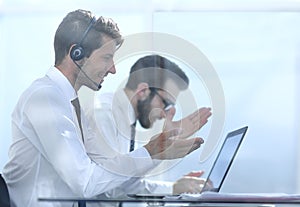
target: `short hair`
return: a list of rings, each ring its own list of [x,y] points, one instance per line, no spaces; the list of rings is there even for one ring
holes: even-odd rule
[[[149,55],[139,59],[135,62],[131,68],[129,77],[127,82],[126,87],[132,90],[136,89],[139,83],[144,82],[148,84],[150,88],[164,89],[164,85],[168,79],[172,80],[176,83],[180,90],[184,90],[188,88],[189,83],[189,79],[183,71],[178,65],[171,61],[166,58],[159,55]]]
[[[84,34],[92,20],[94,18],[91,12],[89,11],[78,9],[80,10],[73,11],[67,14],[62,21],[56,31],[54,40],[55,60],[55,65],[59,65],[68,54],[71,46],[74,44],[81,44],[85,51],[85,57],[89,57],[93,51],[101,47],[103,43],[102,44],[102,40],[105,35],[114,39],[118,48],[121,45],[123,41],[122,37],[116,23],[114,23],[111,19],[107,19],[103,17],[99,17],[92,26],[87,34],[84,39],[82,39]]]

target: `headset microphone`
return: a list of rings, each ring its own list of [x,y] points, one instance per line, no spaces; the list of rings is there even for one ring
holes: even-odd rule
[[[97,83],[90,78],[84,71],[78,63],[75,63],[77,62],[73,60],[74,64],[79,68],[77,69],[81,69],[80,70],[88,80],[94,84],[97,88],[99,90],[100,90],[102,86],[101,85],[100,83]]]

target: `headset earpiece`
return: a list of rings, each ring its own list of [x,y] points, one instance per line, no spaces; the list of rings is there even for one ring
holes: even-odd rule
[[[74,45],[71,50],[70,52],[70,56],[73,61],[78,61],[84,58],[85,56],[85,52],[82,46],[82,43],[86,37],[88,33],[91,29],[92,27],[96,22],[97,21],[95,17],[93,17],[87,28],[83,34],[83,35],[79,43]]]
[[[79,45],[74,45],[71,50],[70,52],[70,56],[72,60],[77,61],[78,61],[84,58],[85,54],[84,49]]]

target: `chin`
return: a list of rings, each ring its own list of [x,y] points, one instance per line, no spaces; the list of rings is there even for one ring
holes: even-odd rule
[[[153,126],[153,122],[150,121],[150,122],[142,124],[141,125],[144,129],[148,129],[152,127]]]
[[[150,121],[147,128],[148,129],[153,127],[154,123],[156,120],[155,118],[154,120],[150,120]]]
[[[150,129],[153,125],[154,124],[150,124],[148,125],[143,127],[143,128],[148,129]]]
[[[152,128],[153,126],[153,122],[151,122],[148,128]]]

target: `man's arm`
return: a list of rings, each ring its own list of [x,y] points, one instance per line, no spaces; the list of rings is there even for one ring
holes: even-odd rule
[[[121,174],[117,174],[108,170],[105,165],[96,164],[89,158],[83,145],[78,126],[74,122],[76,116],[72,110],[72,105],[65,100],[59,97],[62,95],[57,91],[48,90],[43,88],[31,95],[30,104],[26,104],[24,111],[27,121],[30,125],[27,126],[33,128],[30,132],[34,131],[34,136],[27,137],[38,137],[34,141],[43,155],[53,167],[60,178],[68,185],[71,190],[79,196],[88,197],[95,196],[120,185],[129,179],[130,177]],[[126,157],[124,158],[120,157],[111,163],[120,163],[120,168],[127,166],[132,166],[132,173],[140,173],[149,171],[148,166],[143,167],[134,159]],[[151,159],[142,157],[141,160],[152,163]]]

